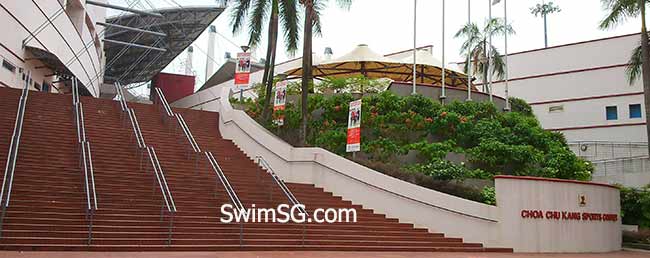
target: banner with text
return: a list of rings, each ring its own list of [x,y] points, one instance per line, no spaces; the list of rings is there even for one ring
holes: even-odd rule
[[[358,100],[356,101],[350,102],[348,122],[348,128],[347,139],[346,152],[357,152],[361,150],[361,126],[360,128],[361,122],[361,107],[362,101]]]
[[[284,125],[284,115],[276,115],[277,112],[285,110],[286,100],[287,87],[288,83],[287,81],[281,81],[277,82],[276,87],[274,105],[273,112],[274,110],[274,120],[273,120],[276,125],[280,126]]]
[[[237,65],[235,71],[235,81],[236,91],[239,91],[243,89],[247,89],[249,85],[250,81],[251,61],[251,53],[237,53]]]

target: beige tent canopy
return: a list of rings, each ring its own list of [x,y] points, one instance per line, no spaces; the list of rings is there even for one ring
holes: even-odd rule
[[[398,81],[412,81],[413,73],[412,56],[399,60],[394,59],[383,56],[370,49],[367,45],[363,44],[358,46],[349,53],[343,56],[332,60],[326,61],[314,66],[313,72],[314,78],[319,78],[336,77],[337,78],[363,75],[369,78],[386,78]],[[417,59],[417,83],[441,85],[442,64],[426,51],[416,51]],[[454,70],[446,69],[446,86],[466,87],[467,77],[463,74]],[[295,68],[286,72],[289,79],[293,79],[302,77],[302,68]]]

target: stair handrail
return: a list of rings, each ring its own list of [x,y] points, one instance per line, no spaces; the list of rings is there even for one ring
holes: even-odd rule
[[[308,216],[309,216],[308,212],[304,208],[304,207],[291,191],[285,184],[284,180],[280,179],[278,175],[274,171],[268,162],[261,156],[256,156],[255,160],[256,159],[261,167],[266,170],[266,171],[280,188],[293,206],[298,207],[299,212]]]
[[[136,138],[137,146],[140,149],[145,149],[147,146],[141,131],[137,117],[133,108],[128,108],[127,110],[127,114],[131,123],[135,138]]]
[[[163,199],[163,206],[161,209],[166,209],[170,216],[168,227],[168,237],[167,244],[171,246],[173,222],[175,214],[177,211],[175,203],[171,191],[168,186],[163,170],[158,159],[157,155],[153,146],[147,146],[146,148],[148,155],[149,159],[151,163],[156,182],[157,182],[161,192]],[[161,211],[161,221],[163,214]]]
[[[202,151],[201,150],[193,135],[185,121],[182,115],[178,113],[175,114],[175,115],[179,125],[183,131],[191,146],[193,151],[196,153],[200,153]]]
[[[0,239],[2,236],[2,229],[4,218],[6,214],[6,210],[9,206],[15,170],[22,132],[27,101],[29,94],[29,83],[31,80],[31,72],[28,72],[25,78],[25,86],[22,90],[17,110],[13,134],[12,137],[5,167],[5,172],[3,180],[2,188],[0,192],[0,205],[2,209],[0,216]]]
[[[206,151],[205,154],[213,170],[214,171],[231,201],[231,202],[235,207],[233,208],[240,212],[239,213],[244,215],[244,217],[247,217],[247,212],[245,208],[240,199],[227,178],[223,172],[217,161],[212,153],[213,152]],[[240,229],[240,235],[239,233],[240,239],[240,246],[243,246],[243,225],[242,221],[239,221]]]
[[[160,101],[166,113],[169,117],[174,117],[174,115],[175,115],[168,102],[164,94],[160,88],[156,87],[154,87],[155,89],[156,95]]]
[[[77,131],[78,143],[80,154],[79,160],[80,166],[83,170],[84,180],[84,190],[86,194],[87,205],[86,214],[86,219],[89,222],[87,243],[89,246],[92,242],[92,232],[94,219],[94,215],[98,208],[94,174],[94,168],[90,143],[86,136],[85,124],[83,106],[80,100],[78,82],[76,78],[72,78],[73,111],[75,118],[75,122]]]

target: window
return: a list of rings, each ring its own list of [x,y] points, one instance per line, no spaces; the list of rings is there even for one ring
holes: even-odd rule
[[[606,119],[609,120],[616,120],[618,119],[617,106],[607,106],[606,109]]]
[[[629,107],[629,114],[630,118],[640,118],[642,117],[641,106],[640,104],[630,104]]]
[[[549,109],[549,113],[559,112],[563,112],[564,110],[564,109],[563,105],[558,105],[560,106],[550,106]]]
[[[43,82],[42,86],[41,91],[46,92],[50,92],[50,88],[51,88],[49,83],[45,82]]]
[[[13,73],[15,73],[16,69],[16,66],[15,66],[7,61],[5,60],[3,60],[2,63],[2,67],[3,67],[8,70],[12,72]]]

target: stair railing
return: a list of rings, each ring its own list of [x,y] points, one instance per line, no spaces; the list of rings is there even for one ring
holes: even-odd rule
[[[160,88],[155,88],[156,96],[166,113],[162,113],[163,117],[166,114],[167,117],[176,120],[178,125],[181,129],[190,145],[190,149],[188,149],[188,159],[190,158],[193,152],[195,159],[195,168],[198,168],[199,157],[201,150],[192,133],[184,119],[182,115],[178,113],[174,113],[169,104],[164,94]],[[167,120],[163,118],[163,122]]]
[[[89,140],[87,140],[86,135],[83,106],[80,101],[78,83],[77,79],[73,77],[72,84],[73,110],[77,132],[79,157],[79,165],[83,172],[83,176],[84,190],[87,198],[87,204],[85,218],[88,222],[88,230],[87,245],[92,244],[92,238],[94,215],[98,209],[94,173],[94,168],[92,158],[91,146]]]
[[[280,179],[266,160],[261,156],[256,156],[255,158],[258,163],[271,177],[275,183],[281,190],[289,201],[293,207],[297,207],[297,209],[305,218],[309,217],[309,213],[306,210],[304,206],[295,196],[285,183],[284,180]],[[302,237],[302,244],[304,247],[305,243],[306,227],[306,223],[302,223],[303,228]],[[269,185],[269,191],[270,199],[272,199],[272,190]],[[260,176],[258,171],[258,181]]]
[[[28,72],[25,81],[25,86],[22,91],[16,115],[15,124],[6,163],[2,187],[0,194],[0,204],[2,211],[0,215],[0,239],[2,236],[2,231],[3,223],[6,213],[7,208],[9,207],[14,175],[18,155],[24,120],[25,113],[29,92],[29,83],[31,80],[31,72]]]
[[[157,183],[161,192],[163,200],[161,207],[161,222],[163,221],[166,210],[169,215],[168,234],[167,245],[171,245],[172,240],[174,216],[175,216],[177,210],[174,202],[172,194],[168,186],[162,167],[161,167],[156,153],[154,147],[150,146],[146,148],[148,155],[149,159],[152,166],[152,169],[155,176],[155,183]]]
[[[241,201],[227,178],[220,167],[217,161],[214,157],[212,153],[206,150],[205,154],[207,158],[210,165],[217,176],[228,196],[235,210],[239,212],[239,214],[244,214],[244,217],[246,217],[247,212]],[[239,237],[240,247],[243,247],[243,223],[240,219],[239,223],[240,227],[240,233]],[[216,190],[215,193],[216,196]]]
[[[129,108],[123,93],[121,84],[117,81],[114,85],[116,90],[116,93],[119,99],[122,114],[126,114],[128,118],[130,124],[133,131],[132,139],[135,138],[136,144],[136,151],[139,155],[139,159],[140,169],[142,169],[143,162],[144,150],[146,150],[147,146],[141,131],[137,117],[133,108]]]

